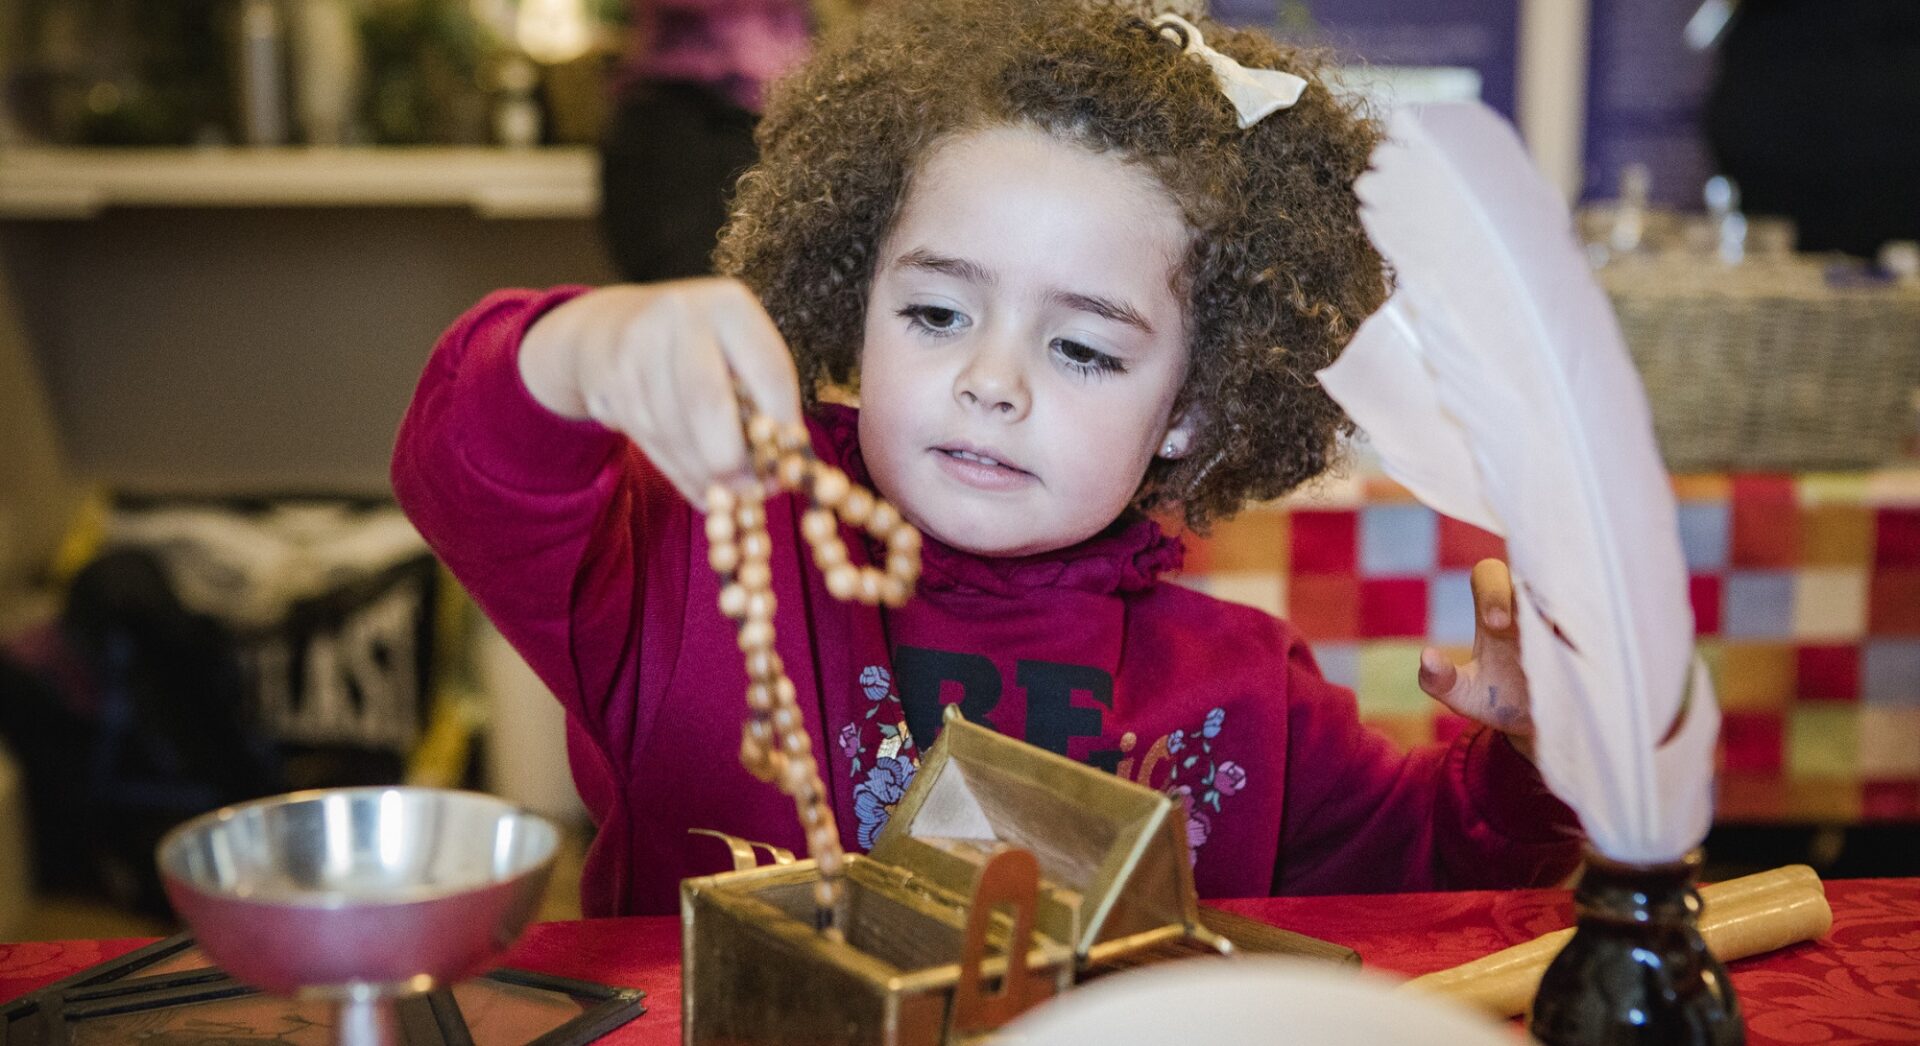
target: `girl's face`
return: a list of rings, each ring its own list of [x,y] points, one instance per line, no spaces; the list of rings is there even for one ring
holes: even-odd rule
[[[1010,556],[1052,550],[1092,537],[1119,516],[1136,494],[1150,460],[1172,439],[1181,453],[1190,435],[1188,422],[1169,418],[1187,363],[1184,306],[1172,279],[1190,238],[1179,211],[1149,172],[1034,130],[1008,126],[963,135],[936,148],[915,176],[896,223],[883,243],[870,290],[860,368],[860,447],[877,487],[917,527],[950,546],[983,555]]]

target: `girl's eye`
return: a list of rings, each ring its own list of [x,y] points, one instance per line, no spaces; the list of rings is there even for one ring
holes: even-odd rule
[[[913,328],[937,335],[953,334],[964,326],[964,318],[957,310],[933,305],[910,305],[900,309],[897,314],[907,319]]]
[[[1094,375],[1126,372],[1125,364],[1119,359],[1080,343],[1065,339],[1056,339],[1053,343],[1054,350],[1071,370],[1084,375]]]

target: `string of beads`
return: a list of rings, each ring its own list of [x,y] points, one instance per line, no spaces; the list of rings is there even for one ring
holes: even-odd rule
[[[824,933],[839,938],[845,855],[794,688],[774,647],[776,598],[773,591],[765,503],[770,491],[804,493],[810,504],[799,526],[830,594],[839,599],[896,608],[908,601],[920,571],[921,535],[894,507],[852,482],[843,471],[814,457],[805,424],[779,425],[766,415],[752,414],[745,425],[756,482],[739,491],[717,484],[707,490],[705,527],[710,565],[722,578],[718,607],[738,624],[737,638],[749,679],[746,696],[751,715],[743,727],[740,762],[759,779],[774,783],[793,799],[820,877],[815,884],[816,922]],[[885,568],[854,565],[839,534],[840,523],[863,529],[885,548]]]

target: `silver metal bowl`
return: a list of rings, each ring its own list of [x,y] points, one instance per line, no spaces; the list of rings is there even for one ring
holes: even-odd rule
[[[176,827],[158,844],[156,861],[168,896],[209,957],[237,978],[275,994],[364,1002],[425,991],[481,972],[511,946],[539,905],[557,850],[558,832],[550,822],[491,795],[429,788],[373,787],[299,792],[217,810]]]

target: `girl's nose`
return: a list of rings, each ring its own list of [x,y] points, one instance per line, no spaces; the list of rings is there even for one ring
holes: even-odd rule
[[[981,410],[1002,420],[1018,420],[1026,415],[1030,404],[1029,392],[1017,350],[1007,345],[988,345],[974,352],[956,379],[954,390],[955,396],[962,406]]]

